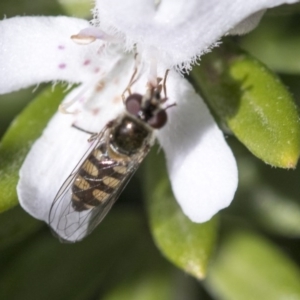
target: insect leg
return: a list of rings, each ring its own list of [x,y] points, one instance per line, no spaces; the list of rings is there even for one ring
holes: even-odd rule
[[[175,102],[165,107],[164,110],[166,110],[172,107],[177,106],[177,103]]]
[[[121,96],[122,96],[123,102],[125,102],[125,93],[128,92],[130,96],[131,92],[130,88],[135,82],[136,81],[135,78],[138,71],[138,66],[140,62],[140,58],[138,53],[135,53],[134,58],[135,62],[134,66],[134,70],[129,82],[127,86],[123,92]]]
[[[165,73],[163,81],[162,86],[164,93],[164,98],[167,99],[167,95],[166,82],[169,71],[169,69],[167,69]]]
[[[95,135],[96,133],[96,135],[99,133],[92,132],[84,129],[80,127],[73,123],[71,126],[74,128],[75,128],[80,131],[84,132],[91,135]]]
[[[97,139],[99,135],[99,133],[95,132],[97,133],[89,131],[77,126],[78,125],[72,124],[72,127],[77,129],[78,130],[91,135],[88,139],[88,142],[91,142]]]

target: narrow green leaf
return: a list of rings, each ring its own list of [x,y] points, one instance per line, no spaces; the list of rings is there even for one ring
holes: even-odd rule
[[[286,299],[300,300],[300,271],[298,267],[278,249],[272,244],[263,238],[249,232],[240,230],[234,232],[225,239],[221,245],[216,258],[212,264],[206,282],[208,287],[218,300],[242,300],[265,299],[279,300]]]
[[[160,264],[154,262],[163,261],[154,246],[142,214],[124,209],[120,210],[116,206],[100,226],[88,237],[84,241],[74,244],[61,244],[56,238],[52,236],[49,230],[42,232],[28,243],[23,244],[21,249],[14,255],[6,265],[6,270],[1,269],[0,284],[0,298],[13,300],[24,299],[63,300],[68,299],[77,300],[94,299],[99,290],[107,290],[128,276],[138,276],[145,266],[150,266],[152,261],[159,271]]]
[[[59,104],[64,96],[64,87],[56,86],[54,90],[50,87],[43,92],[23,110],[23,111],[13,122],[1,141],[0,146],[0,212],[4,211],[14,206],[18,203],[16,192],[16,187],[18,180],[18,172],[24,160],[34,141],[41,135],[49,120],[56,111]]]
[[[161,300],[172,299],[175,295],[175,289],[177,290],[179,282],[175,280],[176,278],[169,272],[164,272],[154,272],[146,274],[139,274],[139,276],[135,276],[130,280],[119,286],[115,287],[115,289],[103,297],[100,297],[99,300],[155,300]],[[182,294],[188,294],[187,292]]]
[[[280,194],[271,188],[269,187],[264,187],[260,186],[255,189],[251,192],[253,204],[252,203],[253,214],[253,218],[261,225],[273,233],[281,234],[282,235],[292,237],[300,237],[300,203],[289,197],[283,194]]]
[[[23,210],[19,207],[15,207],[15,208],[0,215],[0,251],[1,251],[22,241],[32,234],[38,231],[42,227],[43,223],[35,219],[30,216]]]
[[[285,170],[277,168],[272,168],[253,156],[237,141],[233,138],[229,138],[228,141],[235,155],[240,173],[239,182],[239,187],[235,196],[235,200],[225,213],[238,217],[245,218],[259,226],[266,231],[275,234],[287,237],[300,237],[300,194],[299,183],[300,169],[292,170]]]
[[[278,15],[275,17],[268,17],[263,19],[258,28],[241,39],[241,46],[258,58],[275,71],[290,74],[300,74],[300,38],[299,33],[300,29],[299,18],[299,12],[293,16],[287,15]]]
[[[155,241],[158,247],[167,258],[177,266],[198,279],[205,278],[207,266],[215,244],[218,224],[216,217],[210,221],[202,224],[192,223],[183,213],[176,201],[172,193],[165,168],[163,167],[165,163],[162,154],[158,156],[154,149],[147,161],[146,172],[147,170],[147,190],[146,188],[148,209],[150,220],[150,226]]]
[[[100,297],[99,299],[104,300],[141,300],[139,299],[148,300],[164,300],[171,299],[172,291],[172,285],[171,278],[166,274],[159,272],[160,273],[147,274],[143,276],[137,276],[132,280],[115,289],[110,293],[104,297]]]
[[[69,15],[76,17],[85,18],[91,17],[91,11],[94,6],[92,1],[88,0],[58,0],[59,3]]]
[[[32,87],[31,88],[25,89],[8,94],[0,95],[0,140],[3,135],[9,126],[14,117],[20,113],[29,103],[30,101],[44,89],[44,87],[39,87],[33,94]]]
[[[17,15],[59,15],[63,14],[63,11],[59,5],[56,0],[42,0],[36,1],[33,6],[32,0],[21,0],[23,1],[15,0],[10,0],[6,1],[2,0],[0,2],[0,10],[7,18],[11,17],[15,17]]]
[[[185,299],[198,299],[197,290],[197,283],[190,279],[191,278],[180,272],[175,272],[169,265],[166,269],[161,268],[151,271],[145,269],[143,273],[138,276],[134,276],[120,285],[117,285],[111,292],[107,293],[104,297],[100,297],[99,300],[162,300]]]
[[[270,16],[277,17],[281,15],[291,15],[295,14],[300,13],[300,4],[298,3],[289,4],[291,3],[287,4],[284,4],[268,9],[264,17],[269,15]]]
[[[265,162],[273,166],[285,168],[295,168],[300,154],[300,126],[298,110],[291,95],[276,76],[261,63],[248,54],[242,51],[232,44],[225,40],[224,44],[203,57],[200,66],[195,67],[191,75],[194,86],[200,89],[211,108],[250,151]]]
[[[295,75],[287,74],[280,74],[280,78],[287,87],[292,94],[295,100],[298,107],[300,106],[300,84],[299,86],[300,78],[300,74]]]

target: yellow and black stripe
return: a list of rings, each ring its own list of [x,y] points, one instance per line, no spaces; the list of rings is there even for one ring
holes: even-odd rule
[[[105,203],[116,189],[118,189],[127,173],[127,166],[116,166],[115,161],[103,153],[107,152],[105,151],[106,145],[102,144],[93,150],[93,152],[89,155],[80,168],[72,186],[72,206],[77,211],[83,211]]]

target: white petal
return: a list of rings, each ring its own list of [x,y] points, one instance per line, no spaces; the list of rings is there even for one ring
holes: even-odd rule
[[[102,44],[102,42],[98,41],[90,45],[81,46],[73,42],[70,37],[89,25],[87,21],[74,18],[62,17],[14,17],[16,18],[6,19],[0,22],[0,94],[5,93],[42,82],[46,82],[54,80],[64,80],[76,83],[87,81],[101,70],[101,65],[98,60],[99,55],[97,52]]]
[[[119,113],[123,111],[124,107],[120,96],[127,85],[132,72],[133,61],[131,60],[120,62],[117,67],[108,77],[107,81],[103,81],[102,89],[97,91],[86,90],[86,86],[81,86],[70,93],[65,100],[67,103],[80,94],[84,104],[77,102],[76,106],[69,108],[75,110],[80,109],[81,113],[74,115],[65,115],[58,113],[53,117],[44,131],[42,136],[35,142],[25,160],[20,171],[20,178],[17,189],[20,203],[23,208],[34,217],[48,222],[50,207],[58,191],[66,179],[71,173],[90,145],[87,139],[91,136],[70,126],[74,123],[81,128],[94,132],[99,132],[108,122],[116,117]],[[85,102],[87,97],[89,97],[89,101]],[[76,235],[72,237],[76,240]],[[125,71],[122,71],[122,66]]]
[[[247,33],[254,29],[259,23],[264,14],[266,10],[261,10],[251,15],[242,21],[229,31],[229,34],[234,35],[242,35]]]
[[[165,151],[172,188],[175,196],[185,214],[194,222],[204,222],[208,220],[221,209],[228,206],[232,200],[237,186],[237,168],[235,160],[231,151],[226,143],[222,133],[217,126],[203,101],[194,91],[188,82],[174,74],[170,74],[170,78],[168,78],[168,93],[169,103],[176,102],[178,106],[168,109],[168,115],[169,119],[167,125],[157,133],[159,141]]]
[[[157,7],[154,0],[96,0],[96,11],[97,20],[100,20],[100,27],[105,31],[113,33],[116,30],[124,34],[127,40],[127,47],[136,43],[143,45],[144,53],[150,60],[157,49],[161,57],[157,58],[169,66],[176,65],[185,62],[188,66],[192,59],[206,51],[222,36],[228,32],[236,25],[252,14],[264,9],[285,3],[294,3],[298,0],[258,0],[254,1],[236,0],[212,0],[208,1],[190,0],[162,0]]]

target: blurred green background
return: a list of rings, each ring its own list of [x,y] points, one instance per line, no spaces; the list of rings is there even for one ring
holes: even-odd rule
[[[200,299],[231,300],[300,299],[300,173],[299,169],[287,170],[271,167],[251,154],[247,148],[226,130],[226,138],[236,157],[239,169],[239,187],[232,205],[219,214],[219,218],[203,225],[194,225],[184,218],[170,192],[165,171],[161,170],[160,176],[154,176],[153,162],[161,159],[155,148],[122,194],[114,208],[101,225],[85,240],[77,244],[60,244],[45,224],[32,218],[18,206],[0,214],[0,299],[83,299],[117,299],[161,300]],[[258,28],[245,37],[233,39],[235,43],[248,51],[278,74],[299,105],[300,99],[300,5],[296,4],[273,9],[266,14]],[[88,18],[91,5],[88,1],[72,0],[41,0],[37,1],[21,0],[1,0],[0,5],[1,16],[11,17],[18,15],[68,15]],[[38,96],[47,86],[41,85],[0,97],[0,137],[4,134],[12,120],[23,110],[30,101]],[[194,272],[190,267],[191,263],[202,269],[200,273]],[[163,212],[159,217],[157,211]]]

